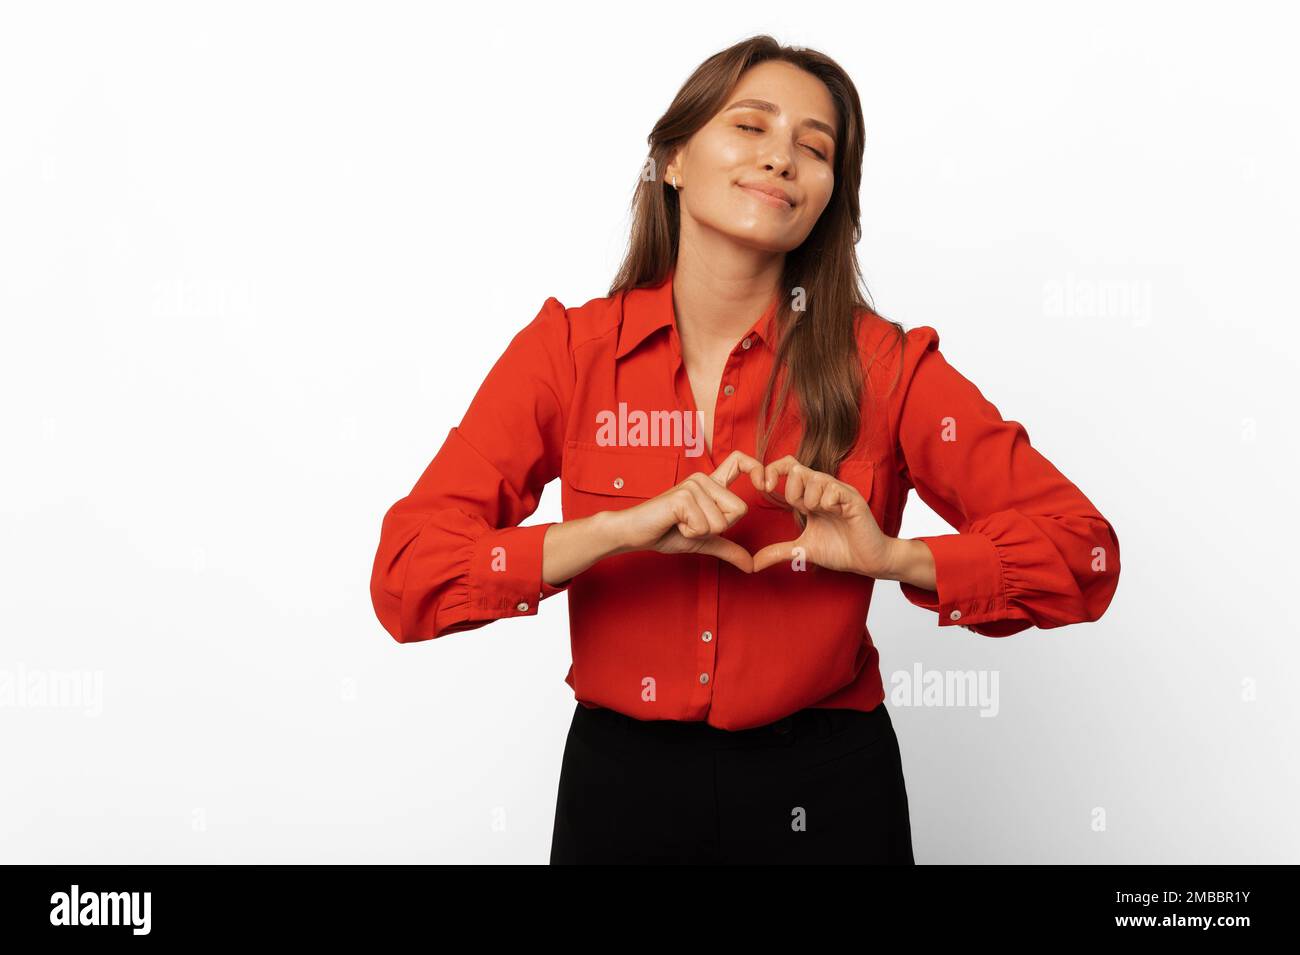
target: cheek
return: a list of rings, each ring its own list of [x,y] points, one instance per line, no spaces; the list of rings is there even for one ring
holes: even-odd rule
[[[809,206],[820,212],[828,204],[834,189],[834,174],[824,166],[819,169],[819,175],[809,177]]]
[[[816,187],[808,190],[801,220],[804,225],[810,230],[820,218],[830,200],[833,190],[833,181],[828,177],[823,181],[817,183]]]
[[[730,178],[733,172],[752,159],[752,150],[747,151],[742,140],[724,134],[698,135],[692,144],[688,162],[683,171],[691,180],[711,183],[719,179]]]
[[[735,162],[721,162],[711,167],[699,169],[683,192],[684,201],[694,218],[715,227],[725,229],[729,227],[749,229],[760,220],[756,210],[746,202],[744,193],[732,184],[739,175],[737,171],[740,167]],[[690,182],[694,183],[694,189],[690,187]]]

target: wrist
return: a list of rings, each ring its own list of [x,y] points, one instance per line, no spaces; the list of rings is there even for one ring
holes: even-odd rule
[[[917,557],[916,546],[925,547],[924,543],[918,540],[894,538],[889,538],[884,565],[882,572],[876,576],[881,579],[901,581],[911,576],[911,568],[915,565]]]
[[[624,553],[635,549],[625,543],[623,531],[624,524],[619,511],[600,511],[587,518],[590,523],[593,536],[598,542],[598,547],[601,552],[601,558]]]

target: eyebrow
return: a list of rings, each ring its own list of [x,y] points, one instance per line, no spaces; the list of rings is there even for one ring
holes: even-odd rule
[[[741,108],[751,108],[779,115],[780,110],[774,103],[757,99],[742,99],[731,104],[724,111]],[[809,127],[823,132],[831,138],[832,143],[836,143],[835,130],[829,125],[819,120],[808,118],[803,121],[802,126]]]

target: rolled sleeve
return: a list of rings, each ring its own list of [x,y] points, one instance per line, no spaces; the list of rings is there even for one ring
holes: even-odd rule
[[[928,590],[900,581],[901,592],[911,603],[937,613],[939,626],[968,626],[1006,617],[1007,595],[1001,560],[993,542],[983,535],[969,533],[919,537],[933,554],[937,590]]]
[[[567,411],[574,379],[567,312],[559,301],[550,297],[532,322],[515,336],[479,388],[459,426],[452,430],[409,494],[395,503],[385,514],[372,573],[371,594],[378,620],[398,643],[414,642],[481,627],[499,618],[537,614],[539,602],[567,589],[568,581],[552,586],[542,580],[545,534],[553,522],[522,526],[521,522],[536,510],[545,485],[559,476]]]
[[[961,626],[989,636],[1006,636],[1033,626],[1048,628],[1099,619],[1116,591],[1120,564],[1118,539],[1112,526],[1081,491],[1032,445],[1023,424],[1004,418],[975,385],[953,368],[938,349],[938,333],[926,325],[906,333],[902,363],[904,384],[891,408],[903,481],[958,533],[915,538],[924,541],[934,557],[936,589],[930,590],[900,581],[900,591],[910,603],[936,613],[939,626]]]
[[[490,531],[477,538],[472,547],[468,577],[469,600],[479,618],[536,615],[540,601],[567,588],[567,582],[558,588],[547,584],[542,579],[544,538],[552,522]]]

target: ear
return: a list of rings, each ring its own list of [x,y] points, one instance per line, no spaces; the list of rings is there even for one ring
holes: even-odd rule
[[[685,144],[673,150],[667,157],[662,174],[662,183],[671,186],[672,178],[675,174],[680,182],[684,179],[682,172],[682,163],[685,150]]]

